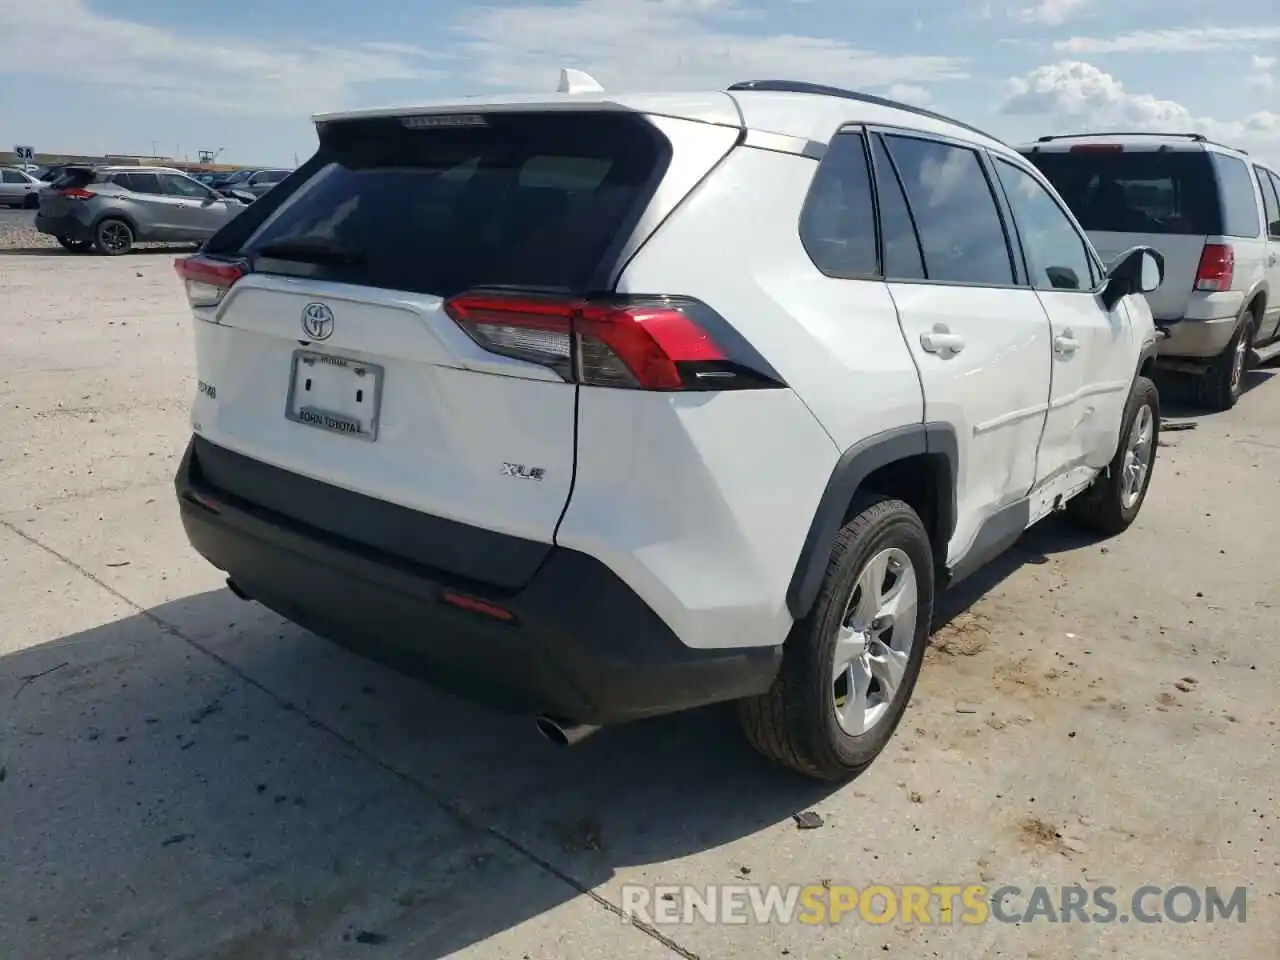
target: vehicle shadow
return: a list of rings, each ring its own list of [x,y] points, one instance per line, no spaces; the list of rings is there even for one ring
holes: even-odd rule
[[[774,769],[746,747],[727,708],[715,708],[608,729],[569,751],[541,741],[530,722],[473,707],[349,654],[217,589],[0,658],[0,862],[0,939],[10,956],[309,957],[347,957],[371,943],[399,944],[392,956],[443,957],[533,920],[614,879],[619,868],[650,865],[644,882],[659,883],[672,862],[741,839],[817,805],[836,789]],[[275,677],[298,685],[279,693]]]
[[[1161,397],[1162,418],[1194,421],[1215,416],[1215,412],[1206,410],[1194,402],[1192,392],[1193,376],[1186,373],[1163,371],[1158,373],[1155,381]],[[1266,384],[1280,373],[1280,369],[1265,366],[1246,370],[1241,386],[1241,397]]]
[[[1054,555],[1095,547],[1105,539],[1075,525],[1061,515],[1053,514],[1029,529],[1009,549],[939,596],[935,608],[933,630],[938,631],[971,609],[976,603],[1027,564],[1041,565],[1049,563]]]

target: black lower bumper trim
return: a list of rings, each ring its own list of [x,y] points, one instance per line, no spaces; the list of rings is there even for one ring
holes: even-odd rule
[[[92,239],[91,231],[88,226],[71,216],[61,217],[48,217],[37,214],[35,221],[35,227],[38,232],[51,236],[64,238],[73,241],[83,242]]]
[[[781,647],[704,650],[687,647],[635,592],[597,559],[565,548],[552,548],[528,584],[519,590],[479,594],[475,584],[437,573],[412,560],[305,526],[210,484],[201,472],[199,450],[210,445],[192,440],[175,478],[183,525],[194,549],[233,580],[239,590],[290,620],[344,646],[446,690],[510,712],[548,715],[578,723],[601,725],[667,713],[763,693],[770,687],[781,659]],[[451,593],[488,602],[511,615],[505,619],[446,601]],[[331,488],[340,501],[357,495]]]

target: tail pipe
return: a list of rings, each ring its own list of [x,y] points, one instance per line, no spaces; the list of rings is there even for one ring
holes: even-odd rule
[[[576,745],[601,728],[597,726],[572,723],[548,716],[543,715],[536,718],[535,724],[539,732],[548,740],[557,745],[566,747]]]

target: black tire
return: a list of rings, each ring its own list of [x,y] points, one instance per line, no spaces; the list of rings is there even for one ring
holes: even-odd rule
[[[1117,452],[1106,470],[1098,476],[1088,489],[1067,503],[1067,513],[1070,518],[1086,529],[1109,536],[1121,533],[1133,523],[1142,507],[1154,471],[1160,431],[1160,403],[1158,390],[1150,379],[1140,376],[1135,381],[1126,405]],[[1149,436],[1146,442],[1146,469],[1140,480],[1136,498],[1126,503],[1126,479],[1127,460],[1136,439],[1135,427],[1144,409],[1150,413]]]
[[[118,218],[108,217],[100,221],[94,229],[93,246],[98,253],[109,256],[118,256],[130,253],[134,243],[134,231],[128,223]]]
[[[849,780],[870,765],[886,746],[902,717],[919,674],[930,631],[934,599],[934,559],[929,537],[916,512],[907,504],[894,498],[866,495],[854,502],[854,517],[840,530],[813,610],[794,626],[786,642],[780,671],[768,693],[738,702],[738,713],[746,737],[757,751],[776,763],[812,778],[836,782]],[[913,569],[917,593],[916,614],[902,676],[895,694],[871,729],[859,735],[849,735],[836,717],[838,681],[833,680],[837,638],[858,583],[868,563],[888,549],[908,559]],[[902,638],[891,636],[891,643],[897,646]]]
[[[1240,398],[1244,374],[1247,369],[1251,348],[1253,321],[1252,315],[1247,315],[1240,323],[1227,347],[1214,361],[1205,373],[1194,378],[1192,389],[1193,400],[1198,405],[1214,412],[1224,412],[1233,408]]]
[[[62,247],[72,252],[87,252],[92,246],[92,241],[86,240],[74,240],[64,236],[60,236],[55,239]]]
[[[39,208],[40,202],[39,196],[36,194],[28,194],[22,203],[23,209],[30,210],[34,210]]]

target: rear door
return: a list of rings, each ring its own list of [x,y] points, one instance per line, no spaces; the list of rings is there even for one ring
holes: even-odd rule
[[[574,467],[576,386],[547,366],[518,359],[521,337],[537,338],[537,330],[508,329],[512,357],[483,350],[445,310],[446,298],[472,289],[501,287],[577,295],[599,290],[672,165],[681,163],[681,147],[640,114],[598,110],[473,115],[461,118],[397,117],[325,122],[320,148],[296,186],[274,190],[235,219],[205,247],[209,255],[245,259],[251,273],[233,286],[211,323],[197,323],[198,377],[216,386],[216,401],[198,396],[193,413],[198,432],[210,440],[273,465],[439,517],[549,546],[569,495]],[[700,171],[686,169],[688,188],[732,147],[738,131],[725,128],[717,150],[699,157]],[[507,573],[513,588],[532,575],[545,552],[533,550],[523,568]],[[437,565],[457,572],[462,561],[442,554]]]
[[[1017,536],[1023,525],[1011,531],[982,526],[1004,508],[1027,496],[1036,478],[1037,454],[1049,400],[1051,337],[1047,316],[1013,254],[986,155],[967,144],[885,132],[872,140],[883,233],[884,271],[907,343],[916,362],[923,387],[926,420],[955,424],[960,445],[957,526],[947,560],[953,565],[983,536]]]
[[[23,201],[28,190],[28,179],[19,171],[7,169],[1,169],[0,174],[0,203],[7,204],[17,204]]]
[[[1147,298],[1156,320],[1177,320],[1185,317],[1206,241],[1222,229],[1214,172],[1209,156],[1199,145],[1183,147],[1164,144],[1090,144],[1067,147],[1042,147],[1027,155],[1056,189],[1086,232],[1105,264],[1111,264],[1117,256],[1136,245],[1152,245],[1166,257],[1166,273],[1163,285]]]
[[[110,175],[110,182],[123,189],[122,198],[127,204],[125,208],[137,224],[140,239],[164,239],[185,237],[185,213],[180,199],[167,195],[158,174],[151,172],[122,172]]]

